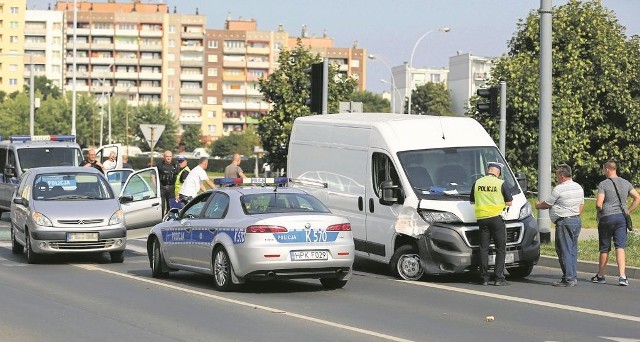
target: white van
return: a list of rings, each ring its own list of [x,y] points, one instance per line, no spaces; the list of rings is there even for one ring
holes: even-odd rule
[[[296,119],[292,130],[288,155],[288,176],[292,181],[292,186],[301,187],[320,199],[337,215],[348,217],[352,225],[357,256],[389,264],[393,273],[404,279],[417,280],[424,274],[458,273],[477,270],[479,265],[479,233],[473,206],[468,200],[472,182],[485,174],[487,162],[496,161],[505,164],[502,177],[513,193],[513,204],[506,216],[507,236],[506,268],[512,277],[524,277],[530,274],[539,257],[540,241],[536,222],[521,187],[491,138],[477,121],[463,117],[441,117],[398,114],[353,113],[308,116]],[[495,259],[493,248],[490,252],[490,265]]]

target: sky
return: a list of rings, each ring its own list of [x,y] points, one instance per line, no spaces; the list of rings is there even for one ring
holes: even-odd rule
[[[445,27],[451,28],[447,33],[437,31],[429,34],[416,47],[413,59],[413,67],[448,67],[448,59],[459,52],[488,57],[499,56],[506,52],[508,41],[516,31],[518,22],[526,18],[531,11],[538,11],[542,0],[326,0],[322,1],[300,0],[247,0],[225,1],[179,0],[142,0],[143,3],[166,3],[172,11],[175,5],[177,13],[194,14],[197,7],[199,14],[207,16],[208,28],[223,29],[226,18],[239,19],[256,19],[259,31],[275,31],[280,23],[292,36],[300,36],[303,25],[307,25],[309,34],[320,36],[325,32],[333,39],[335,47],[351,47],[357,41],[359,47],[367,50],[367,54],[375,55],[392,67],[409,62],[415,42],[426,32]],[[601,0],[603,6],[614,12],[620,24],[626,27],[627,36],[640,35],[640,0]],[[390,80],[390,71],[382,61],[368,59],[366,89],[378,93],[390,90],[390,85],[383,83],[380,79]],[[28,9],[46,9],[49,3],[55,5],[55,0],[27,0]],[[552,6],[563,5],[567,0],[552,0]],[[130,2],[133,0],[117,0],[117,2]]]

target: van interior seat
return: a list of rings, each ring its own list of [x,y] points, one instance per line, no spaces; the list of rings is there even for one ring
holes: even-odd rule
[[[468,180],[468,175],[464,168],[460,165],[454,164],[443,166],[437,169],[436,173],[436,177],[439,183],[443,185],[447,185],[451,183],[462,184],[466,183]]]
[[[418,188],[425,189],[429,189],[433,184],[432,178],[429,173],[424,167],[418,166],[408,166],[407,169],[407,174],[413,186]]]

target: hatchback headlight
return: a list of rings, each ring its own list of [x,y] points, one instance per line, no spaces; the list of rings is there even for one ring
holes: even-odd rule
[[[124,215],[122,210],[117,210],[111,217],[109,221],[109,225],[116,225],[124,222]]]
[[[519,217],[520,221],[521,220],[531,215],[532,215],[532,210],[531,206],[529,202],[526,202],[525,205],[524,204],[520,210]]]
[[[32,213],[32,216],[33,220],[36,224],[37,225],[41,226],[52,227],[53,225],[51,220],[43,214],[37,211]]]

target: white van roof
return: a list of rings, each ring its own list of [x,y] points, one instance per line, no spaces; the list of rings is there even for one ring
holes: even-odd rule
[[[389,148],[398,151],[437,148],[475,146],[496,146],[495,143],[480,124],[472,118],[459,117],[417,115],[380,113],[342,113],[336,114],[315,115],[297,118],[296,124],[315,123],[314,126],[325,125],[332,127],[357,127],[375,129],[382,135],[389,144]],[[318,143],[325,139],[331,139],[331,134],[327,135],[321,133],[317,135]]]

